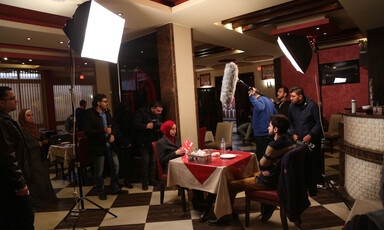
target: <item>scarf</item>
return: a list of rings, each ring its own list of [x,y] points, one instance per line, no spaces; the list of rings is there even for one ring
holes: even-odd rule
[[[40,139],[41,135],[38,129],[36,124],[34,122],[30,123],[28,123],[25,119],[27,113],[31,111],[32,110],[26,109],[24,109],[19,112],[19,120],[20,128],[25,131],[27,132],[34,137],[38,139]]]
[[[175,137],[174,137],[170,135],[170,131],[173,126],[174,124],[175,126],[175,122],[171,121],[173,120],[169,120],[165,122],[161,125],[160,129],[163,134],[175,144]]]

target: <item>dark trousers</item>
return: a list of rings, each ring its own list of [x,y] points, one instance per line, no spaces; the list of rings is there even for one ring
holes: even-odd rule
[[[149,143],[149,145],[142,144],[141,146],[140,144],[140,154],[142,158],[142,163],[141,172],[142,182],[148,182],[153,183],[155,179],[156,162],[152,148],[152,147]]]
[[[265,136],[255,136],[256,150],[256,155],[259,162],[265,153],[266,149],[268,145],[271,140],[271,138],[267,135]]]
[[[16,196],[17,195],[13,194],[8,195],[0,195],[0,229],[9,230],[34,230],[34,214],[30,203],[29,196]]]
[[[131,150],[131,148],[122,148],[118,155],[119,163],[120,167],[119,176],[125,180],[129,182],[131,182],[131,180],[134,174],[135,164],[135,158],[133,153]]]

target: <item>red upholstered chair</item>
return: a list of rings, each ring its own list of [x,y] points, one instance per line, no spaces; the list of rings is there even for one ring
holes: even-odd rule
[[[307,189],[311,194],[311,189],[314,185],[312,181],[310,181],[306,175],[311,174],[313,167],[311,166],[312,158],[307,145],[299,145],[285,154],[281,162],[281,172],[279,178],[278,190],[260,191],[246,191],[245,218],[245,225],[249,227],[250,200],[253,200],[270,205],[279,206],[280,210],[280,216],[282,224],[284,230],[288,230],[287,217],[297,226],[300,228],[301,222],[301,215],[303,211],[311,205],[308,199]],[[293,178],[290,174],[295,175]]]
[[[81,137],[78,137],[78,154],[80,165],[80,170],[82,170],[83,176],[84,177],[80,179],[83,179],[84,184],[86,183],[87,175],[87,167],[89,167],[93,168],[93,162],[91,157],[87,155],[87,138],[85,135]]]
[[[246,191],[246,201],[245,212],[246,210],[245,219],[245,224],[247,228],[249,226],[250,206],[250,201],[252,200],[257,201],[261,203],[277,206],[279,206],[280,212],[280,216],[282,224],[284,230],[288,230],[287,218],[286,215],[285,210],[283,206],[280,202],[280,200],[276,190],[269,190],[265,191],[252,191],[250,192]]]
[[[204,149],[205,147],[205,136],[207,128],[208,127],[202,127],[200,128],[199,129],[199,147],[200,149]]]
[[[157,166],[158,173],[158,177],[160,182],[160,203],[163,204],[164,198],[165,189],[167,181],[167,173],[165,172],[164,171],[160,163],[157,151],[157,141],[153,142],[152,141],[152,146],[156,162]],[[183,211],[186,211],[186,205],[184,189],[180,187],[178,187],[179,191],[179,195],[181,192],[181,196],[183,204]]]

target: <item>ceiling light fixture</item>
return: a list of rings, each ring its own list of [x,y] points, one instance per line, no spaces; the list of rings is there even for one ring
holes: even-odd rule
[[[32,59],[29,59],[30,62],[32,62]]]
[[[29,41],[32,39],[29,37],[25,38]]]
[[[117,13],[118,16],[122,16],[124,14],[122,13]]]
[[[60,41],[59,44],[64,44],[64,42],[62,41]]]
[[[8,58],[6,57],[2,58],[5,60],[8,60]]]

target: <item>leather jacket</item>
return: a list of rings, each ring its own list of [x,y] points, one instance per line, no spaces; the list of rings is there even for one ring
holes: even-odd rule
[[[16,190],[18,190],[33,182],[30,172],[30,154],[25,142],[23,135],[19,126],[17,122],[12,119],[12,117],[0,110],[0,147],[1,151],[0,156],[0,194],[2,195],[6,194],[10,194]]]

